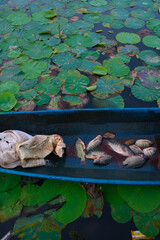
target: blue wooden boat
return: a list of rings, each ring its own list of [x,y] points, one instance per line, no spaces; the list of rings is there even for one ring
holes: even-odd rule
[[[42,111],[0,113],[0,131],[11,129],[21,130],[33,135],[38,134],[51,134],[58,133],[64,138],[64,142],[73,150],[75,142],[78,136],[86,143],[93,139],[96,135],[109,131],[116,133],[117,137],[126,139],[133,138],[147,138],[155,140],[158,148],[160,149],[159,141],[160,137],[160,109],[156,108],[130,109],[93,109]],[[48,156],[49,163],[43,167],[32,168],[24,169],[20,167],[13,169],[8,169],[0,168],[0,172],[36,177],[72,181],[98,183],[123,184],[149,184],[153,185],[160,184],[160,172],[157,166],[158,160],[157,158],[159,153],[157,154],[156,159],[147,162],[143,167],[135,169],[127,169],[118,165],[116,160],[105,166],[99,166],[93,165],[92,160],[87,160],[87,165],[81,165],[79,160],[70,154],[67,154],[61,159],[52,154]]]

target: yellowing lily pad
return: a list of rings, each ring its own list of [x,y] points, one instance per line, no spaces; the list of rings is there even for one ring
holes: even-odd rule
[[[118,50],[117,48],[118,53],[125,54],[129,56],[133,56],[139,53],[139,49],[134,45],[127,45],[123,46],[118,47]]]
[[[99,66],[95,66],[93,70],[93,74],[102,75],[106,75],[107,73],[107,68]]]
[[[56,16],[57,15],[55,11],[53,10],[49,10],[44,12],[44,17],[47,18],[51,19],[52,18]]]

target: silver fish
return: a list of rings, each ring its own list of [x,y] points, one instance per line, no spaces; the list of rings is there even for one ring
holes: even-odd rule
[[[122,164],[125,166],[132,167],[130,168],[135,168],[143,166],[146,161],[146,159],[147,159],[145,155],[141,154],[137,155],[127,157],[125,161],[124,160]]]
[[[123,144],[116,140],[110,139],[107,140],[107,145],[115,152],[116,152],[121,155],[124,156],[130,156],[134,155],[134,153],[127,145]]]
[[[102,142],[102,137],[103,136],[99,135],[98,136],[93,139],[93,140],[88,143],[87,147],[87,151],[89,151],[93,150],[99,146]]]
[[[158,150],[154,147],[151,147],[143,149],[143,151],[144,155],[148,157],[152,157],[157,151]]]
[[[139,146],[132,144],[134,145],[130,145],[129,148],[136,154],[143,154],[143,153],[142,149],[138,147]]]
[[[81,161],[85,161],[85,151],[84,153],[85,146],[84,142],[79,138],[78,138],[75,143],[75,153],[77,157],[81,159]]]
[[[103,165],[107,165],[111,160],[113,158],[109,155],[105,154],[100,156],[99,156],[94,159],[93,164]]]
[[[153,145],[153,142],[147,139],[140,139],[136,141],[135,144],[136,145],[141,148],[147,148]]]
[[[101,156],[105,154],[105,152],[101,151],[90,151],[90,152],[86,154],[86,158],[92,159],[96,159],[94,158]]]

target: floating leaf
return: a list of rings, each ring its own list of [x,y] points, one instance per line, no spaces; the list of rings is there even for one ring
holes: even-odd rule
[[[160,24],[156,26],[153,28],[154,33],[159,36],[160,36]]]
[[[82,215],[82,217],[88,218],[94,216],[92,215],[96,215],[99,219],[100,218],[102,214],[103,204],[104,206],[103,199],[101,197],[97,198],[93,199],[95,198],[92,198],[88,197],[87,201],[86,206]]]
[[[113,19],[120,19],[121,20],[122,19],[123,20],[127,18],[129,14],[128,10],[124,9],[115,9],[113,10],[112,10],[110,14],[115,18]]]
[[[50,97],[46,94],[42,94],[37,96],[34,98],[34,103],[37,105],[41,105],[49,103],[50,99]]]
[[[20,51],[14,50],[9,52],[8,52],[7,56],[10,58],[15,58],[20,57],[18,56],[22,53]]]
[[[44,17],[46,18],[50,18],[48,19],[55,17],[57,15],[55,11],[53,10],[48,10],[50,11],[45,11],[44,13]]]
[[[137,0],[136,2],[138,6],[143,7],[149,8],[153,6],[154,2],[151,0]]]
[[[108,60],[104,60],[103,65],[106,69],[107,68],[109,74],[113,76],[120,77],[124,75],[129,75],[127,74],[131,71],[130,70],[128,66],[124,64],[124,62],[117,58],[115,58]]]
[[[84,93],[85,92],[88,85],[90,81],[89,78],[81,74],[76,70],[75,69],[72,73],[70,70],[70,73],[68,77],[67,77],[65,82],[64,89],[69,93],[73,94],[77,94]]]
[[[107,5],[107,2],[104,0],[97,0],[99,1],[95,0],[93,0],[89,2],[92,6],[98,6],[96,7],[101,6]]]
[[[20,86],[20,90],[23,90],[24,91],[32,88],[37,84],[38,80],[39,79],[25,79],[21,82]]]
[[[90,92],[95,90],[97,87],[96,85],[92,85],[86,88],[88,92],[89,90]]]
[[[110,27],[116,29],[120,29],[124,27],[124,23],[122,21],[118,20],[114,20],[114,21],[110,23]]]
[[[136,211],[138,212],[145,213],[153,211],[153,210],[159,206],[160,193],[159,188],[158,186],[143,186],[125,185],[118,185],[118,191],[121,197],[126,201],[127,201],[128,205]],[[151,192],[152,192],[152,194],[148,194]]]
[[[116,59],[120,59],[122,61],[127,64],[130,62],[131,57],[130,57],[127,55],[118,53],[115,57]]]
[[[102,75],[106,75],[107,73],[107,68],[100,66],[95,66],[93,70],[93,74]]]
[[[130,1],[126,0],[111,0],[109,4],[113,7],[122,9],[126,8],[130,6]]]
[[[127,203],[122,203],[120,204],[111,204],[111,214],[114,220],[119,223],[125,223],[131,220],[132,218],[132,210],[128,205]]]
[[[23,205],[28,206],[33,206],[38,204],[39,202],[38,194],[40,187],[38,185],[32,184],[26,184],[28,185],[24,185],[21,192],[21,203],[22,201]]]
[[[155,14],[153,12],[142,9],[137,9],[132,11],[131,10],[131,15],[136,18],[144,20],[148,20],[153,19],[155,18]]]
[[[10,23],[12,25],[24,25],[30,22],[31,20],[31,18],[24,12],[22,12],[18,11],[20,12],[15,12],[8,16],[7,19]]]
[[[160,48],[160,38],[154,35],[148,35],[150,36],[145,36],[142,41],[144,45],[148,46],[146,47],[151,47],[159,50]]]
[[[138,74],[137,75],[143,86],[150,89],[160,89],[160,74],[156,69],[152,68],[143,68],[138,70]]]
[[[56,37],[51,37],[50,39],[45,41],[46,44],[52,47],[53,47],[59,44],[60,43],[60,39],[54,38]]]
[[[57,45],[54,50],[53,53],[65,52],[65,51],[69,50],[69,46],[63,43],[60,43],[62,44]]]
[[[46,18],[46,16],[45,18],[46,14],[45,11],[37,11],[39,12],[34,12],[32,15],[32,19],[33,21],[42,22],[50,22],[51,20]]]
[[[40,61],[30,60],[28,61],[23,63],[22,67],[21,65],[21,70],[25,73],[26,77],[26,79],[34,79],[40,76],[42,72],[46,70],[47,68],[47,63],[43,61]]]
[[[148,64],[149,64],[153,66],[159,66],[160,64],[160,57],[155,51],[149,50],[144,50],[139,53],[139,58],[144,61]]]
[[[87,36],[92,40],[92,46],[95,46],[101,42],[102,42],[102,36],[97,33],[93,32],[88,32],[84,35]]]
[[[101,99],[93,98],[92,102],[93,102],[94,107],[101,108],[124,108],[125,105],[124,100],[120,95],[117,95],[117,96],[105,99]]]
[[[20,54],[19,57],[13,60],[13,63],[18,64],[23,64],[23,63],[28,61],[29,59],[29,57],[23,54]]]
[[[121,32],[116,35],[116,40],[120,42],[125,44],[126,43],[132,44],[136,44],[140,42],[141,40],[141,38],[139,37],[140,36],[134,33],[125,32]]]
[[[118,47],[117,51],[119,52],[117,53],[126,54],[129,56],[133,56],[139,53],[139,50],[136,46],[132,45],[124,45],[126,46],[122,46]]]
[[[91,38],[87,37],[89,36],[84,36],[80,34],[75,34],[71,35],[65,39],[65,43],[70,46],[73,47],[81,46],[82,47],[90,47],[92,46],[92,42]]]
[[[143,21],[143,20],[131,17],[129,19],[128,17],[124,23],[125,27],[133,29],[139,29],[144,27],[145,23],[145,21]]]
[[[152,30],[155,29],[153,28],[159,25],[160,25],[160,19],[151,19],[153,20],[149,20],[146,25],[147,25],[148,28]]]
[[[21,177],[17,175],[10,174],[4,173],[0,173],[0,192],[5,191],[7,191],[13,188],[20,183]]]
[[[99,58],[99,52],[93,51],[82,51],[84,52],[80,53],[80,57],[84,59],[90,59],[95,60]]]
[[[34,42],[36,43],[32,43],[28,45],[24,48],[23,52],[31,58],[33,59],[37,59],[48,58],[50,57],[53,51],[52,48],[46,45],[42,42]]]
[[[102,189],[103,195],[107,202],[111,204],[115,204],[113,205],[119,204],[117,205],[124,203],[124,201],[119,194],[119,193],[117,189],[117,185],[107,184],[103,185],[102,184]]]
[[[3,93],[1,94],[0,95],[0,109],[4,111],[9,111],[16,105],[17,101],[15,97],[12,93]]]
[[[36,89],[35,87],[36,91],[43,93],[49,93],[53,95],[57,95],[55,94],[59,93],[60,89],[59,85],[54,81],[54,78],[50,79],[48,79],[44,80],[37,84]]]
[[[25,98],[27,100],[31,100],[36,96],[39,94],[33,89],[31,89],[22,93],[23,97],[21,98]]]
[[[18,84],[14,81],[8,81],[0,83],[0,94],[4,93],[8,93],[17,94],[18,93],[20,88]]]
[[[101,64],[100,63],[96,61],[92,61],[85,59],[83,59],[81,63],[81,67],[80,65],[79,70],[82,71],[92,73],[95,66],[101,66]]]
[[[12,25],[11,26],[9,22],[4,20],[0,20],[0,34],[4,34],[12,32],[14,29],[14,27]]]
[[[73,95],[67,95],[63,97],[62,100],[68,102],[71,106],[75,106],[80,105],[82,104],[82,100],[77,96]]]
[[[79,59],[74,57],[74,54],[73,54],[69,52],[61,52],[63,53],[59,53],[55,55],[52,59],[53,62],[60,67],[65,70],[72,69],[74,69],[80,67],[81,63],[81,59]]]
[[[123,91],[124,90],[124,86],[118,78],[110,76],[104,76],[97,80],[97,82],[95,83],[97,87],[95,91],[91,92],[91,94],[95,97],[100,99],[104,99],[110,96],[111,95],[116,94],[116,95]]]

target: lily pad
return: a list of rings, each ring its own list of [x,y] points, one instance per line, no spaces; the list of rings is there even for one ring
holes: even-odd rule
[[[102,42],[102,36],[97,33],[93,32],[88,32],[84,35],[87,36],[92,40],[92,47],[95,46],[101,42]]]
[[[31,20],[30,16],[29,16],[24,12],[22,12],[18,11],[20,12],[15,12],[8,16],[7,19],[10,23],[12,25],[24,25],[30,22]]]
[[[19,182],[20,184],[21,178],[21,177],[17,175],[10,174],[4,173],[0,173],[0,192],[7,191],[13,188],[18,185]]]
[[[0,20],[0,34],[4,34],[12,32],[14,29],[14,28],[9,22],[4,20]]]
[[[108,60],[104,60],[103,65],[106,69],[107,68],[109,74],[113,76],[120,77],[125,75],[129,75],[127,74],[131,71],[130,70],[128,66],[124,64],[124,62],[117,58],[115,58]]]
[[[94,106],[94,107],[99,108],[124,108],[125,105],[124,100],[120,95],[117,95],[117,96],[105,99],[101,99],[93,98],[92,102]]]
[[[47,10],[49,11],[45,11],[44,14],[45,18],[47,18],[51,19],[57,15],[55,11],[53,10]]]
[[[37,84],[36,88],[34,89],[38,92],[43,93],[49,93],[53,95],[55,95],[59,93],[60,89],[59,85],[54,81],[54,77],[53,79],[48,79],[44,80]]]
[[[38,194],[40,187],[38,185],[32,184],[28,184],[24,186],[23,187],[21,193],[21,203],[22,201],[23,205],[28,206],[33,206],[38,204],[39,202]]]
[[[128,17],[124,23],[124,25],[128,28],[135,29],[139,29],[144,27],[145,23],[145,21],[143,21],[143,20],[132,17],[129,18]]]
[[[23,63],[28,61],[29,59],[29,57],[23,54],[20,54],[19,57],[13,60],[13,63],[18,64],[23,64]]]
[[[136,18],[144,20],[148,20],[153,19],[155,18],[155,14],[153,12],[142,9],[137,9],[132,11],[131,10],[131,15]]]
[[[22,53],[21,52],[16,50],[11,50],[13,51],[8,52],[7,56],[10,58],[15,58],[20,57],[18,56]]]
[[[122,9],[126,8],[130,6],[130,1],[126,0],[111,0],[109,4],[110,4],[110,6],[120,9]]]
[[[133,45],[127,45],[123,46],[118,47],[118,50],[117,48],[118,53],[125,54],[129,56],[133,56],[139,53],[139,51],[138,47],[137,47]]]
[[[81,63],[81,67],[80,65],[79,70],[82,71],[92,73],[95,66],[101,66],[101,64],[100,63],[96,61],[92,61],[87,59],[83,59]]]
[[[115,18],[113,19],[116,19],[123,20],[127,18],[129,14],[128,10],[124,9],[115,9],[113,10],[112,10],[110,14]]]
[[[132,218],[132,210],[128,205],[127,203],[122,203],[120,204],[111,204],[111,214],[114,220],[119,223],[125,223],[131,220]]]
[[[73,47],[78,47],[76,46],[85,47],[90,47],[92,46],[92,42],[91,38],[87,37],[89,36],[84,36],[80,34],[74,34],[72,35],[71,35],[65,39],[65,43],[70,46]]]
[[[9,111],[16,105],[17,101],[15,97],[12,93],[3,93],[1,94],[0,95],[0,109],[4,111]]]
[[[151,0],[137,0],[136,2],[138,6],[147,8],[151,8],[153,6],[154,2]]]
[[[73,95],[67,95],[63,97],[62,100],[68,102],[71,106],[75,106],[80,105],[82,104],[82,100],[77,96]]]
[[[32,19],[33,21],[42,22],[50,22],[52,21],[44,16],[46,16],[45,11],[37,11],[39,12],[34,12],[32,15]]]
[[[89,78],[81,74],[76,70],[72,72],[71,71],[69,77],[67,77],[65,82],[64,89],[69,93],[73,94],[77,94],[84,93],[86,90],[87,86],[88,86],[90,81]]]
[[[110,96],[115,95],[113,94],[117,95],[124,90],[124,86],[118,78],[111,76],[104,76],[97,80],[97,82],[95,83],[97,87],[96,90],[91,92],[91,94],[95,97],[99,99],[104,99],[109,97]]]
[[[102,75],[102,76],[107,74],[107,68],[100,66],[95,66],[93,70],[93,74]]]
[[[37,85],[38,79],[25,79],[21,82],[20,86],[20,90],[24,91],[32,88],[35,87],[36,83]]]
[[[152,65],[153,66],[160,66],[160,57],[155,51],[149,50],[144,50],[139,53],[139,58],[144,61],[148,64]]]
[[[160,36],[160,25],[158,25],[154,27],[153,30],[156,35]]]
[[[99,1],[95,0],[93,0],[89,2],[92,6],[97,6],[95,7],[103,6],[107,5],[107,2],[104,0],[97,0]]]
[[[52,47],[54,47],[60,43],[60,39],[53,37],[49,38],[51,39],[45,41],[46,44]]]
[[[145,36],[142,41],[144,45],[148,46],[146,47],[151,47],[159,50],[160,48],[160,38],[154,35],[148,35],[150,36]]]
[[[21,66],[21,70],[25,73],[26,79],[34,79],[40,76],[42,72],[46,70],[47,68],[47,63],[43,61],[40,61],[30,60],[28,61],[22,64],[24,65]]]
[[[127,201],[128,205],[136,211],[141,213],[145,213],[153,211],[153,210],[159,206],[160,193],[159,188],[158,186],[145,186],[123,185],[118,185],[118,191],[121,197],[126,201]],[[152,194],[148,194],[150,193],[151,190],[152,192]]]
[[[18,93],[20,88],[18,84],[14,81],[8,81],[0,83],[0,94],[4,93],[8,93],[17,94]]]
[[[90,59],[94,60],[98,59],[100,54],[98,53],[100,52],[94,51],[82,51],[84,52],[80,53],[80,57],[83,59]]]
[[[138,77],[144,87],[151,89],[160,89],[160,74],[156,69],[150,68],[143,68],[145,69],[140,69],[138,72]]]
[[[159,25],[160,25],[160,19],[151,19],[153,20],[149,20],[146,25],[147,25],[148,28],[152,30],[155,29],[153,28]]]
[[[141,40],[141,39],[138,34],[126,32],[121,32],[116,35],[116,40],[120,42],[125,44],[126,43],[132,44],[136,44],[140,42]]]
[[[117,189],[117,185],[105,184],[106,185],[102,185],[102,189],[103,195],[105,199],[108,203],[116,205],[118,204],[118,205],[123,203],[125,202],[121,197],[119,194],[119,193]]]
[[[127,64],[130,62],[131,59],[132,58],[127,55],[118,53],[115,57],[116,59],[120,59],[122,61]]]
[[[38,105],[48,104],[50,100],[50,97],[46,94],[42,94],[37,96],[34,98],[34,102],[37,106]]]
[[[120,29],[124,27],[124,23],[122,21],[118,20],[114,20],[114,21],[110,23],[110,27],[114,29]]]
[[[51,55],[53,51],[52,48],[46,45],[42,42],[34,42],[36,43],[32,43],[26,46],[23,51],[24,53],[25,54],[29,56],[30,58],[35,59],[49,58]]]
[[[39,94],[33,89],[31,89],[22,93],[22,98],[26,98],[25,99],[30,101],[31,100],[36,96]]]
[[[79,67],[80,67],[81,63],[81,59],[75,58],[74,54],[73,54],[70,52],[61,52],[63,53],[59,53],[55,55],[52,59],[53,62],[61,68],[65,70],[71,69],[75,69]]]

